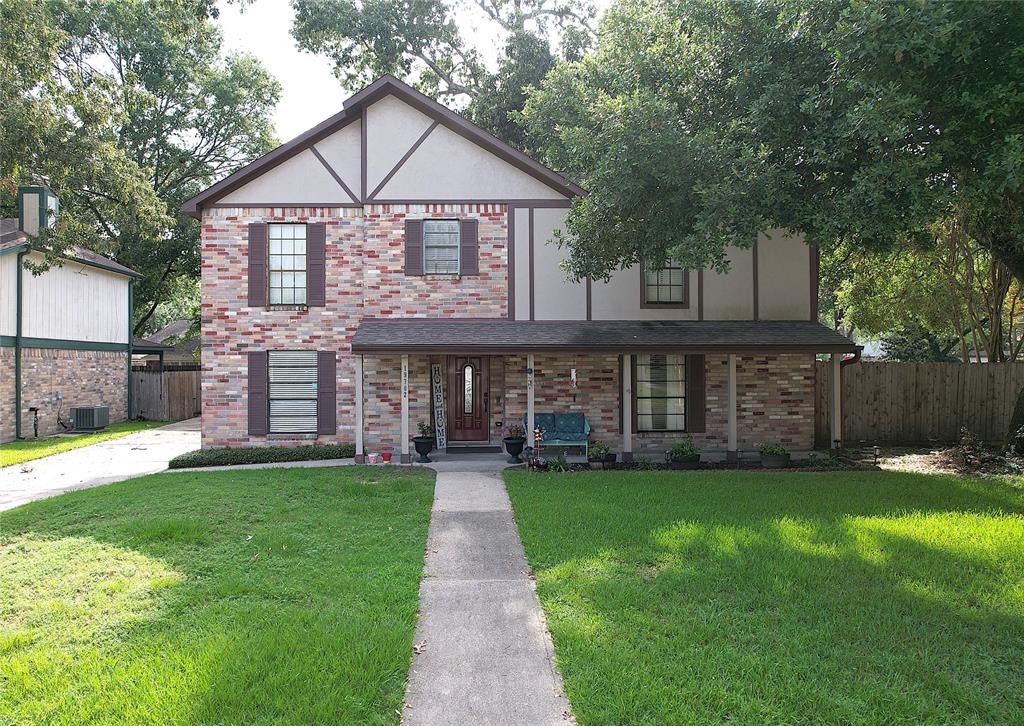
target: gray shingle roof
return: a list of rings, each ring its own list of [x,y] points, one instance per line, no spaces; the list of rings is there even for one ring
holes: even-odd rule
[[[550,350],[633,352],[645,350],[671,350],[689,352],[758,351],[853,352],[859,348],[851,340],[817,322],[801,321],[518,321],[499,319],[447,319],[403,318],[399,319],[363,319],[352,340],[353,352],[460,352],[503,353]]]

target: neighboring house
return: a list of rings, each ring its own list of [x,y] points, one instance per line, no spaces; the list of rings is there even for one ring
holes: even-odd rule
[[[392,77],[383,77],[345,101],[343,111],[196,196],[183,209],[202,221],[203,446],[255,446],[356,441],[358,453],[391,449],[409,459],[409,439],[419,422],[443,422],[447,447],[497,445],[508,428],[535,414],[582,411],[597,437],[630,457],[636,450],[661,450],[688,433],[707,448],[734,453],[763,441],[780,441],[795,451],[813,448],[815,353],[832,353],[837,371],[841,353],[857,351],[852,341],[817,323],[817,253],[800,239],[781,234],[759,235],[752,248],[731,250],[732,272],[632,268],[615,273],[609,282],[567,282],[559,265],[564,252],[551,241],[573,198],[585,191]]]
[[[148,367],[179,368],[198,365],[200,361],[200,352],[201,342],[198,333],[187,335],[192,323],[186,320],[177,320],[165,326],[151,335],[145,342],[156,352],[146,352],[142,355],[133,355],[133,366],[144,365]],[[134,351],[149,350],[136,343],[133,348]]]
[[[111,422],[126,420],[130,393],[129,354],[131,282],[141,275],[102,255],[78,247],[61,263],[36,276],[24,263],[42,263],[44,255],[32,249],[32,241],[40,229],[55,224],[58,207],[56,198],[46,187],[25,187],[18,191],[19,218],[0,220],[0,442],[34,435],[34,418],[38,416],[38,435],[45,436],[64,430],[59,421],[68,422],[72,406],[108,406]]]

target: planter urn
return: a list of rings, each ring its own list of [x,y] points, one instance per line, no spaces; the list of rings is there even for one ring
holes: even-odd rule
[[[434,448],[436,444],[436,437],[422,437],[418,436],[413,438],[414,448],[421,458],[417,459],[419,463],[432,463],[428,455]]]
[[[696,454],[679,457],[668,457],[667,460],[670,466],[674,468],[689,469],[699,468],[701,455],[698,453]]]
[[[790,464],[790,454],[786,453],[787,454],[761,454],[761,463],[764,468],[769,469],[780,469],[788,467]]]
[[[520,457],[523,451],[526,441],[525,437],[507,437],[503,439],[504,447],[509,456],[508,463],[514,463],[516,464],[523,463]]]

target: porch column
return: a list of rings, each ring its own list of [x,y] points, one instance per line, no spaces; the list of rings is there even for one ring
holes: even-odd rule
[[[411,463],[411,457],[409,449],[409,358],[408,354],[402,354],[401,359],[401,451],[401,463],[406,464]]]
[[[831,368],[832,378],[830,410],[831,414],[831,448],[836,449],[842,447],[841,377],[841,353],[831,353]]]
[[[363,397],[363,356],[358,354],[355,358],[355,401],[354,420],[355,432],[355,459],[356,463],[365,463],[364,444]]]
[[[633,457],[632,436],[632,419],[633,415],[632,406],[633,402],[632,371],[632,355],[625,353],[622,357],[622,369],[623,391],[621,408],[622,414],[622,458],[623,462],[631,461]]]
[[[534,435],[535,425],[534,421],[535,413],[534,369],[535,359],[533,353],[527,353],[527,370],[526,391],[527,399],[526,404],[527,408],[526,412],[527,416],[526,436],[529,446],[535,446]]]
[[[735,463],[738,459],[737,436],[737,401],[736,358],[735,354],[729,354],[727,358],[728,363],[727,384],[727,427],[728,432],[727,453],[727,461]]]

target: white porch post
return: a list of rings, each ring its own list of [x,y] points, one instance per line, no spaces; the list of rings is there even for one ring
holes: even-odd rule
[[[401,463],[406,464],[411,462],[411,457],[409,449],[409,354],[402,354],[401,359],[401,444],[400,452],[401,454]]]
[[[831,353],[831,371],[832,375],[831,400],[831,449],[842,448],[841,373],[841,353]]]
[[[632,408],[633,400],[632,369],[632,355],[624,354],[622,358],[622,373],[623,385],[622,406],[622,459],[625,463],[633,459],[632,435]]]
[[[736,358],[735,354],[728,354],[727,391],[727,428],[728,432],[727,455],[727,460],[731,462],[738,460],[737,437],[737,387]]]
[[[364,447],[363,392],[363,356],[358,354],[355,358],[355,409],[354,413],[355,421],[355,449],[356,453],[355,458],[356,463],[365,463]]]
[[[527,356],[527,373],[526,387],[527,399],[526,404],[527,424],[526,439],[530,446],[535,446],[534,435],[535,425],[534,421],[535,413],[534,369],[535,360],[534,354],[530,353]]]

